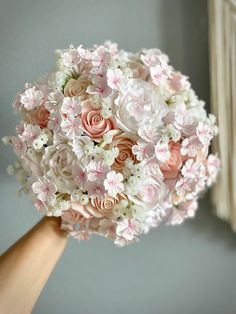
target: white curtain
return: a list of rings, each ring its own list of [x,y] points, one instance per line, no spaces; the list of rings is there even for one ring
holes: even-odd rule
[[[210,61],[211,87],[211,110],[216,115],[219,128],[219,135],[213,145],[214,152],[219,151],[220,156],[222,163],[222,169],[219,179],[212,192],[212,200],[215,205],[217,216],[230,222],[234,231],[236,231],[236,0],[209,0],[209,21]]]

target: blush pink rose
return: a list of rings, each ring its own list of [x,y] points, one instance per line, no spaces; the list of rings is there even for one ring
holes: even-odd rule
[[[30,123],[35,124],[33,125],[38,125],[42,128],[46,128],[48,123],[50,114],[48,110],[43,106],[41,106],[36,109],[32,110],[31,112],[26,114],[26,120]]]
[[[111,130],[117,129],[116,123],[114,119],[112,118],[105,119],[102,117],[100,109],[96,109],[92,106],[90,101],[84,101],[82,105],[82,111],[81,115],[82,127],[85,132],[93,139],[96,140],[100,140],[103,136],[106,133]]]
[[[169,143],[169,147],[170,153],[171,154],[170,159],[163,164],[160,168],[165,179],[175,179],[178,175],[180,169],[183,163],[182,156],[180,152],[181,144],[177,142],[173,142],[173,141]]]

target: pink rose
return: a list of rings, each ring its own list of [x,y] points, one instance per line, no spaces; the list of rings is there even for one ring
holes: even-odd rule
[[[169,143],[169,150],[171,155],[169,159],[163,164],[162,164],[160,168],[162,172],[165,179],[175,179],[178,175],[178,174],[183,162],[182,157],[180,152],[181,144],[177,142],[173,142],[173,141]]]
[[[113,140],[111,144],[109,144],[109,149],[113,149],[111,148],[116,147],[119,149],[119,155],[116,157],[114,162],[112,166],[112,169],[120,173],[124,166],[126,158],[131,158],[135,164],[136,163],[138,162],[135,155],[133,154],[132,149],[133,146],[136,145],[136,138],[134,134],[132,133],[123,133],[118,131],[116,135],[113,138]]]
[[[111,130],[117,129],[115,120],[112,118],[104,119],[101,114],[101,112],[99,109],[95,109],[91,104],[90,101],[84,101],[82,104],[83,108],[82,109],[81,117],[82,125],[83,130],[94,140],[98,140],[102,138],[104,134]]]
[[[36,109],[33,110],[26,114],[26,116],[27,122],[31,123],[35,125],[39,125],[42,128],[46,128],[49,120],[49,116],[50,114],[48,110],[43,106],[41,106]]]

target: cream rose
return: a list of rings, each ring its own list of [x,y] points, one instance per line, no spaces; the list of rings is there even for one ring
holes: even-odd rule
[[[114,119],[112,118],[104,119],[101,114],[101,112],[99,109],[95,109],[92,105],[90,101],[84,101],[82,104],[82,111],[81,115],[82,127],[85,132],[93,139],[96,140],[100,140],[103,136],[106,133],[111,130],[117,129],[116,123]]]
[[[47,173],[53,180],[57,186],[58,192],[63,193],[73,193],[74,185],[72,172],[72,168],[76,161],[76,157],[71,148],[72,147],[65,143],[61,143],[59,144],[50,146],[45,149],[45,153],[42,159],[42,166]]]
[[[81,101],[83,101],[87,99],[89,95],[90,94],[86,93],[86,90],[89,85],[91,85],[91,81],[89,80],[87,76],[82,75],[77,79],[70,79],[67,83],[64,88],[64,95],[67,97],[73,97],[77,96],[79,97]]]

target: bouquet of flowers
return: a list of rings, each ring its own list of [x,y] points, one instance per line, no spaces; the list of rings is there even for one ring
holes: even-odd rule
[[[209,146],[213,137],[218,133],[214,115],[207,115],[203,101],[199,100],[192,88],[187,77],[176,71],[168,62],[168,57],[157,49],[143,49],[136,54],[119,50],[116,43],[106,42],[102,45],[96,45],[90,49],[70,46],[69,49],[56,51],[57,59],[57,68],[33,84],[26,84],[24,90],[17,95],[13,103],[14,110],[20,114],[21,122],[16,128],[16,135],[3,138],[4,143],[11,145],[19,160],[15,164],[8,166],[8,174],[14,174],[22,185],[22,190],[30,194],[37,209],[47,216],[61,216],[61,227],[78,239],[87,239],[94,233],[107,237],[120,247],[136,241],[139,235],[148,231],[162,222],[173,225],[182,223],[185,218],[193,217],[197,208],[197,199],[202,192],[214,182],[220,166],[219,158],[212,154],[208,155]]]

